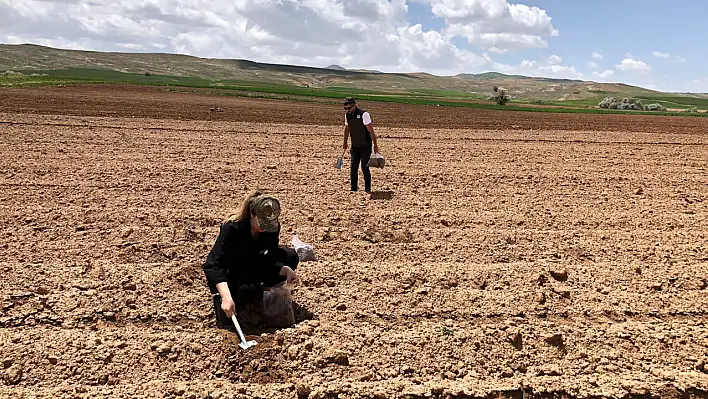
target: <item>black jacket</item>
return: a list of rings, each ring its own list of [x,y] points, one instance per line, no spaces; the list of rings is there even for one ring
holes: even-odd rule
[[[358,107],[353,113],[346,113],[347,126],[349,127],[349,133],[352,147],[365,148],[371,149],[372,145],[372,138],[370,133],[363,121],[363,115],[366,111]]]
[[[269,276],[278,275],[283,265],[275,261],[279,242],[280,226],[277,232],[270,233],[264,232],[259,233],[256,239],[251,233],[250,221],[243,222],[233,221],[222,224],[219,235],[203,266],[211,293],[217,293],[216,284],[227,281],[233,284],[258,284]]]

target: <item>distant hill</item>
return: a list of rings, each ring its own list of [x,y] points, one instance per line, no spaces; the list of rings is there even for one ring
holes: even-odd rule
[[[367,70],[350,70],[334,64],[324,68],[304,66],[263,63],[240,59],[216,59],[164,53],[130,53],[66,50],[34,45],[0,45],[0,73],[7,71],[29,73],[68,68],[96,68],[134,74],[154,74],[198,78],[218,82],[252,82],[293,85],[304,87],[327,88],[333,87],[396,93],[433,92],[455,93],[473,98],[487,98],[493,86],[505,87],[513,99],[530,101],[567,102],[588,105],[597,105],[597,100],[606,96],[660,98],[667,94],[631,85],[515,75],[508,75],[493,71],[477,74],[462,74],[455,76],[438,76],[422,72],[398,73],[385,73]],[[671,94],[672,98],[681,98],[677,103],[686,108],[686,99],[704,97],[700,95]]]
[[[509,75],[497,72],[484,72],[486,73],[474,74],[460,74],[456,76],[469,79],[484,80],[489,80],[514,79],[534,79],[528,76],[516,75]]]
[[[374,74],[384,73],[382,72],[377,70],[363,69],[351,69],[349,70],[354,71],[368,73],[376,73]]]

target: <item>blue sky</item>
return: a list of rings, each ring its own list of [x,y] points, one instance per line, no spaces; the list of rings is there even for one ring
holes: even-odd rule
[[[703,21],[708,12],[708,2],[687,0],[672,4],[666,1],[478,0],[128,0],[114,3],[85,0],[0,0],[0,43],[33,43],[62,48],[109,51],[166,52],[218,58],[243,58],[256,61],[318,66],[337,64],[349,68],[364,68],[392,72],[423,71],[439,75],[493,71],[527,75],[626,83],[664,91],[708,92],[708,71],[704,67],[707,56],[700,49],[707,30]]]
[[[638,83],[650,82],[665,90],[690,90],[694,79],[708,79],[708,71],[704,66],[708,58],[700,43],[708,32],[704,18],[708,13],[708,2],[695,0],[683,0],[675,3],[653,0],[641,1],[587,1],[531,0],[524,4],[545,9],[553,19],[554,26],[560,31],[560,36],[549,39],[549,48],[544,51],[551,51],[579,68],[586,67],[587,62],[596,61],[602,70],[611,69],[629,55],[650,65],[652,70],[649,76],[630,77],[625,75],[623,80]],[[603,60],[591,60],[590,56],[594,51],[604,56]],[[704,82],[702,90],[708,89]],[[509,62],[515,62],[513,57]]]
[[[705,17],[708,13],[708,2],[696,0],[685,0],[675,5],[665,1],[650,0],[642,1],[615,1],[528,0],[524,1],[509,1],[510,4],[521,4],[542,9],[551,17],[553,25],[559,32],[559,36],[546,38],[549,47],[527,49],[493,56],[495,62],[511,65],[518,65],[524,60],[534,60],[555,55],[562,58],[564,64],[575,66],[589,80],[597,79],[593,72],[613,71],[613,75],[605,80],[629,83],[666,91],[708,91],[708,68],[704,67],[708,58],[706,52],[700,51],[701,43],[708,33]],[[412,23],[420,23],[424,29],[442,30],[446,25],[443,19],[434,15],[429,5],[420,3],[409,3],[409,18]],[[651,68],[648,73],[621,71],[616,68],[626,58],[644,62]],[[485,51],[481,48],[468,44],[465,40],[456,40],[456,46],[474,51]]]

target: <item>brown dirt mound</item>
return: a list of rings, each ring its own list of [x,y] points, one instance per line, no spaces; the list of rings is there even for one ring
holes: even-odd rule
[[[708,386],[708,240],[708,180],[704,118],[626,118],[539,114],[530,119],[510,112],[495,127],[496,112],[394,106],[371,107],[372,115],[397,115],[379,128],[387,168],[374,170],[374,194],[348,192],[348,167],[334,169],[340,146],[339,107],[301,105],[230,98],[216,103],[212,96],[108,86],[0,91],[0,267],[4,278],[0,280],[0,397],[27,398],[154,397],[215,398],[336,398],[706,397]],[[314,245],[319,260],[298,267],[302,282],[293,293],[299,323],[290,329],[270,329],[258,320],[246,325],[246,334],[259,344],[248,352],[237,349],[235,332],[216,329],[201,265],[215,239],[220,221],[238,206],[245,193],[256,186],[277,194],[283,203],[283,244],[289,243],[291,231]],[[504,128],[509,120],[522,120],[542,131]],[[115,111],[114,116],[97,116],[101,110]],[[216,105],[225,112],[208,112]]]

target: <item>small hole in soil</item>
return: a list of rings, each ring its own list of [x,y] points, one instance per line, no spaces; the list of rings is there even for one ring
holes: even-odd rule
[[[218,367],[224,372],[226,378],[233,382],[264,384],[273,383],[281,383],[288,380],[293,371],[280,361],[285,350],[282,341],[278,342],[273,334],[282,327],[272,326],[269,320],[265,320],[261,301],[256,299],[246,303],[237,304],[239,315],[239,323],[247,340],[257,340],[256,345],[243,351],[239,346],[239,339],[234,327],[230,328],[226,348],[226,356]],[[314,314],[303,306],[294,301],[292,302],[295,318],[295,325],[304,321],[315,319]],[[267,336],[261,336],[264,332]]]

